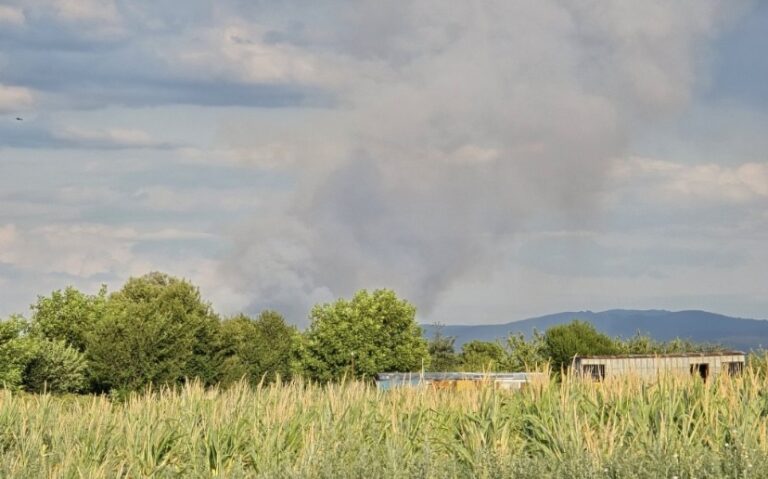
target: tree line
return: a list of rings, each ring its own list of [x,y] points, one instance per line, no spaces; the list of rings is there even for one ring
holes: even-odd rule
[[[369,378],[381,371],[415,371],[429,364],[427,344],[415,319],[415,308],[390,290],[360,291],[351,299],[316,305],[310,313],[311,326],[302,332],[288,324],[277,311],[264,311],[255,318],[242,314],[222,319],[203,298],[197,287],[185,280],[155,272],[141,277],[129,279],[120,290],[110,293],[104,287],[97,294],[87,294],[71,287],[38,297],[29,319],[16,315],[0,322],[0,386],[34,392],[106,393],[135,391],[150,385],[179,384],[193,378],[207,385],[227,385],[245,378],[253,383],[301,376],[319,382],[335,381],[345,377]]]
[[[443,335],[439,325],[429,344],[431,359],[430,368],[435,371],[487,371],[491,372],[512,371],[521,371],[548,368],[556,374],[567,369],[575,355],[671,354],[676,353],[716,351],[724,349],[719,345],[694,342],[677,338],[670,341],[658,341],[639,333],[629,338],[613,338],[596,330],[592,324],[575,319],[569,323],[551,327],[543,332],[534,330],[532,337],[528,339],[521,333],[510,333],[505,341],[487,341],[473,340],[462,345],[460,353],[455,350],[455,338]]]
[[[309,314],[310,325],[304,332],[288,324],[278,312],[266,310],[254,318],[242,314],[222,319],[201,296],[198,288],[186,280],[156,272],[128,280],[119,291],[108,293],[105,287],[95,294],[87,294],[71,287],[38,297],[29,318],[16,315],[0,322],[0,386],[34,392],[99,393],[125,393],[154,385],[179,384],[194,378],[207,385],[227,386],[244,378],[253,383],[300,376],[321,383],[347,378],[371,378],[380,371],[519,371],[548,364],[555,372],[568,365],[574,354],[646,353],[700,350],[708,347],[680,341],[661,343],[640,335],[629,339],[611,338],[595,330],[591,324],[577,321],[554,327],[527,340],[522,334],[510,335],[505,342],[471,341],[455,352],[454,338],[443,336],[439,329],[433,338],[426,340],[415,318],[416,308],[390,290],[358,291],[352,298],[316,305]]]

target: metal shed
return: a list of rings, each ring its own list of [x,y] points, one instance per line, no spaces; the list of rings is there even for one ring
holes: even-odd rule
[[[384,390],[400,387],[431,387],[437,389],[447,389],[454,390],[473,389],[478,387],[491,385],[499,389],[515,390],[520,388],[535,378],[544,378],[545,374],[539,373],[520,372],[510,373],[487,373],[465,372],[436,372],[414,373],[379,373],[376,377],[377,389]]]
[[[722,352],[692,353],[645,355],[597,356],[576,356],[572,363],[572,370],[578,374],[598,380],[629,374],[646,378],[654,378],[661,373],[686,374],[701,376],[705,380],[710,377],[715,377],[722,373],[732,375],[740,373],[744,369],[745,357],[744,352],[734,351],[724,351]]]

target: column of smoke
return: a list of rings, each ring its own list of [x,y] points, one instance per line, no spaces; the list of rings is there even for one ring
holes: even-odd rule
[[[305,321],[310,304],[349,294],[358,288],[392,287],[426,313],[443,291],[463,276],[500,268],[499,251],[529,221],[554,216],[581,219],[599,212],[598,196],[611,161],[625,153],[630,133],[684,108],[695,89],[704,47],[717,32],[725,12],[719,2],[703,0],[623,2],[530,0],[532,1],[422,1],[353,3],[328,33],[329,22],[314,29],[310,21],[302,30],[303,40],[340,72],[336,91],[340,135],[330,139],[343,152],[332,158],[307,156],[294,170],[299,185],[290,204],[252,222],[238,237],[225,273],[253,297],[252,309],[277,308],[295,322]]]

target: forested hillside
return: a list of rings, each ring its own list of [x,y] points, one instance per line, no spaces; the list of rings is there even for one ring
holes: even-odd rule
[[[746,351],[768,348],[768,321],[757,319],[742,319],[696,310],[674,312],[661,310],[609,310],[601,312],[584,311],[578,312],[565,312],[501,324],[469,325],[446,325],[441,328],[444,335],[455,337],[455,345],[458,347],[472,340],[492,341],[505,338],[511,333],[521,333],[530,338],[535,330],[543,331],[553,326],[567,323],[575,319],[589,322],[607,335],[628,338],[639,332],[658,341],[668,341],[679,338],[701,343],[717,343],[729,348]],[[424,325],[424,330],[428,337],[434,333],[435,325]]]

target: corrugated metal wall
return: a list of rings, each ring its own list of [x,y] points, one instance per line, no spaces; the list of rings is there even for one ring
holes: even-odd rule
[[[663,371],[684,374],[691,374],[692,366],[707,365],[708,369],[707,373],[709,377],[717,376],[727,363],[736,362],[744,363],[744,355],[713,355],[711,356],[680,356],[668,357],[664,356],[652,357],[583,358],[576,358],[575,366],[579,373],[585,374],[584,366],[591,365],[604,366],[604,377],[609,377],[630,374],[646,377],[654,377]]]

